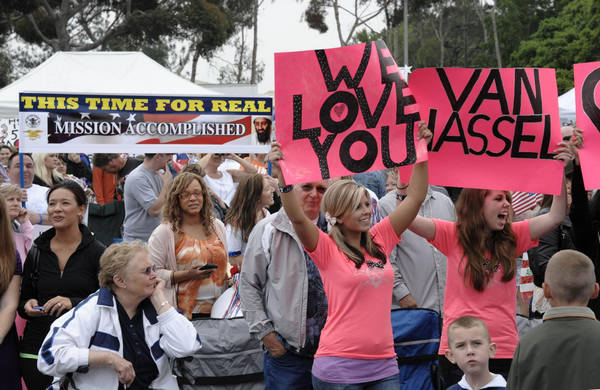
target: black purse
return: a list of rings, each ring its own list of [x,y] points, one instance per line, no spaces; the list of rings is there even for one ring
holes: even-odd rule
[[[29,251],[31,255],[33,262],[33,266],[29,276],[31,280],[33,292],[33,296],[37,299],[38,295],[38,291],[39,269],[39,263],[40,253],[39,249],[35,243],[31,247]]]

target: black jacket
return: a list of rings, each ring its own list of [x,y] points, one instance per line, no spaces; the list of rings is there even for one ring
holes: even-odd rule
[[[591,259],[594,264],[596,277],[596,282],[600,282],[600,243],[599,239],[600,227],[600,197],[596,195],[589,201],[584,185],[581,168],[580,166],[574,164],[571,191],[572,201],[570,213],[570,217],[573,225],[576,249],[586,254]],[[596,318],[600,318],[600,297],[589,301],[588,307],[594,311]]]
[[[53,297],[61,296],[70,298],[73,307],[99,288],[98,274],[99,270],[99,259],[105,249],[105,245],[95,239],[86,225],[80,224],[79,228],[83,235],[81,243],[68,260],[61,275],[57,256],[51,251],[50,240],[56,235],[54,227],[40,235],[34,242],[39,251],[37,294],[35,284],[33,250],[29,251],[24,265],[20,299],[18,311],[21,316],[28,320],[21,345],[21,352],[36,354],[52,323],[57,318],[53,316],[29,317],[24,310],[24,305],[30,299],[36,298],[40,307]]]
[[[550,258],[557,252],[564,249],[576,249],[572,223],[569,217],[566,217],[561,224],[540,238],[538,246],[528,250],[529,263],[534,277],[534,284],[541,288],[544,281],[545,271]],[[546,214],[550,210],[546,208],[541,210],[537,215]]]

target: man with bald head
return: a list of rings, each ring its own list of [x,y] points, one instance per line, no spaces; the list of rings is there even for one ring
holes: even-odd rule
[[[588,301],[598,297],[599,286],[596,282],[593,262],[585,255],[575,250],[562,250],[552,256],[547,266],[543,286],[544,294],[552,306],[544,315],[542,324],[531,330],[520,340],[513,359],[506,389],[587,389],[600,387],[600,370],[597,365],[600,360],[600,324],[596,319],[592,310],[587,307]]]

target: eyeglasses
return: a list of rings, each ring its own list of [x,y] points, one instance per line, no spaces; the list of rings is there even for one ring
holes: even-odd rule
[[[156,272],[156,266],[154,265],[146,268],[141,272],[147,276],[149,276],[153,273]]]
[[[307,192],[311,192],[314,188],[319,194],[323,194],[326,192],[327,188],[323,186],[314,186],[309,184],[305,184],[301,186],[302,191]]]
[[[179,198],[184,200],[188,200],[193,196],[197,198],[195,199],[199,199],[203,197],[203,196],[202,192],[194,192],[192,193],[188,192],[184,192],[180,194],[179,193]]]

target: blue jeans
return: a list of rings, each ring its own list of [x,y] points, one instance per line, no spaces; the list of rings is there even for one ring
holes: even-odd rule
[[[308,389],[312,389],[311,374],[313,359],[300,356],[288,351],[284,355],[277,357],[272,357],[268,351],[264,352],[264,378],[265,390],[278,390],[295,389],[299,390]]]
[[[314,376],[312,376],[312,382],[315,390],[386,390],[398,390],[400,387],[398,373],[389,377],[374,381],[354,384],[344,384],[325,382]]]

